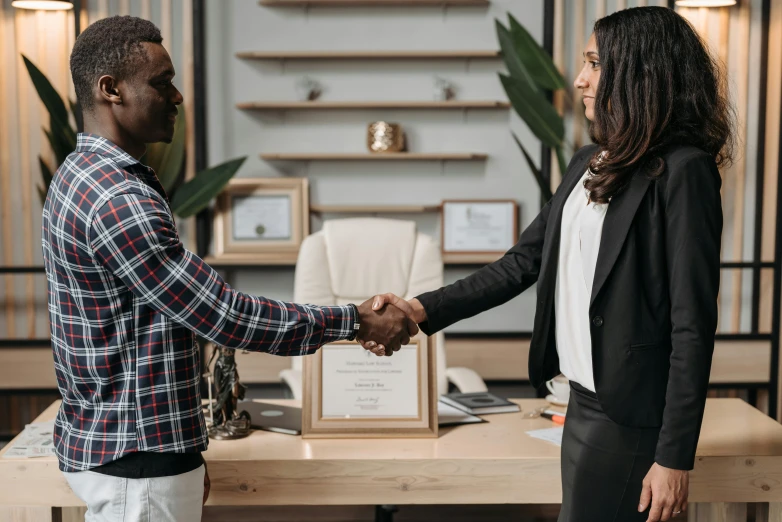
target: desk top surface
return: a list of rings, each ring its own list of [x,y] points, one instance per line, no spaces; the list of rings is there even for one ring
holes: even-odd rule
[[[438,439],[328,439],[304,440],[300,437],[256,430],[248,438],[231,441],[210,441],[205,457],[209,461],[244,461],[317,460],[482,459],[559,459],[559,446],[530,437],[525,431],[555,427],[553,423],[545,419],[525,419],[522,414],[546,403],[542,399],[513,400],[520,404],[523,411],[519,413],[485,415],[486,423],[441,428]],[[708,399],[698,450],[698,457],[746,456],[782,456],[782,425],[773,420],[740,399]],[[59,406],[59,401],[54,403],[37,418],[36,422],[52,420]],[[291,400],[267,400],[266,402],[298,406],[300,402]],[[0,465],[18,460],[1,458],[5,450],[0,452]],[[55,460],[53,456],[36,459],[36,461]]]

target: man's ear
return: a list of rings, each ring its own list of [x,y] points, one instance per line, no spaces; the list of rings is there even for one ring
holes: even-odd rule
[[[103,75],[98,79],[99,94],[102,99],[116,105],[122,104],[122,98],[117,87],[118,83],[116,79],[109,75]]]

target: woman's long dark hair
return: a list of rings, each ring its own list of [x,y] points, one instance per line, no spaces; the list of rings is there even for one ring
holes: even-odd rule
[[[665,166],[662,157],[666,149],[674,145],[690,145],[700,148],[714,157],[718,165],[730,163],[733,152],[733,113],[728,101],[722,67],[710,55],[704,43],[685,19],[670,9],[659,7],[640,7],[619,11],[597,21],[594,26],[601,72],[594,102],[594,120],[590,128],[590,136],[601,148],[589,164],[593,174],[585,184],[592,201],[604,203],[624,188],[633,172],[640,169],[653,178],[663,173]]]

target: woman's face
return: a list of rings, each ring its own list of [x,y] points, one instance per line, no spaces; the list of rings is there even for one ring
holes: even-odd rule
[[[594,101],[600,76],[600,64],[595,36],[592,34],[587,43],[586,48],[583,54],[584,60],[582,69],[574,82],[574,86],[581,91],[585,108],[585,115],[590,121],[594,120]]]

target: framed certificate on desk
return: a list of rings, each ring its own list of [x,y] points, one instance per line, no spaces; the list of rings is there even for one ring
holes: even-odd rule
[[[308,184],[306,178],[240,178],[231,180],[224,191],[217,198],[214,226],[215,248],[215,258],[235,254],[258,254],[288,252],[297,252],[303,239],[309,232]]]
[[[342,341],[326,345],[315,354],[304,359],[304,383],[302,437],[307,438],[436,437],[438,429],[434,339],[420,333],[391,357],[373,355],[355,342]]]
[[[444,200],[442,206],[442,217],[441,222],[442,232],[441,241],[443,253],[462,254],[477,254],[504,253],[518,241],[518,203],[512,200]]]

